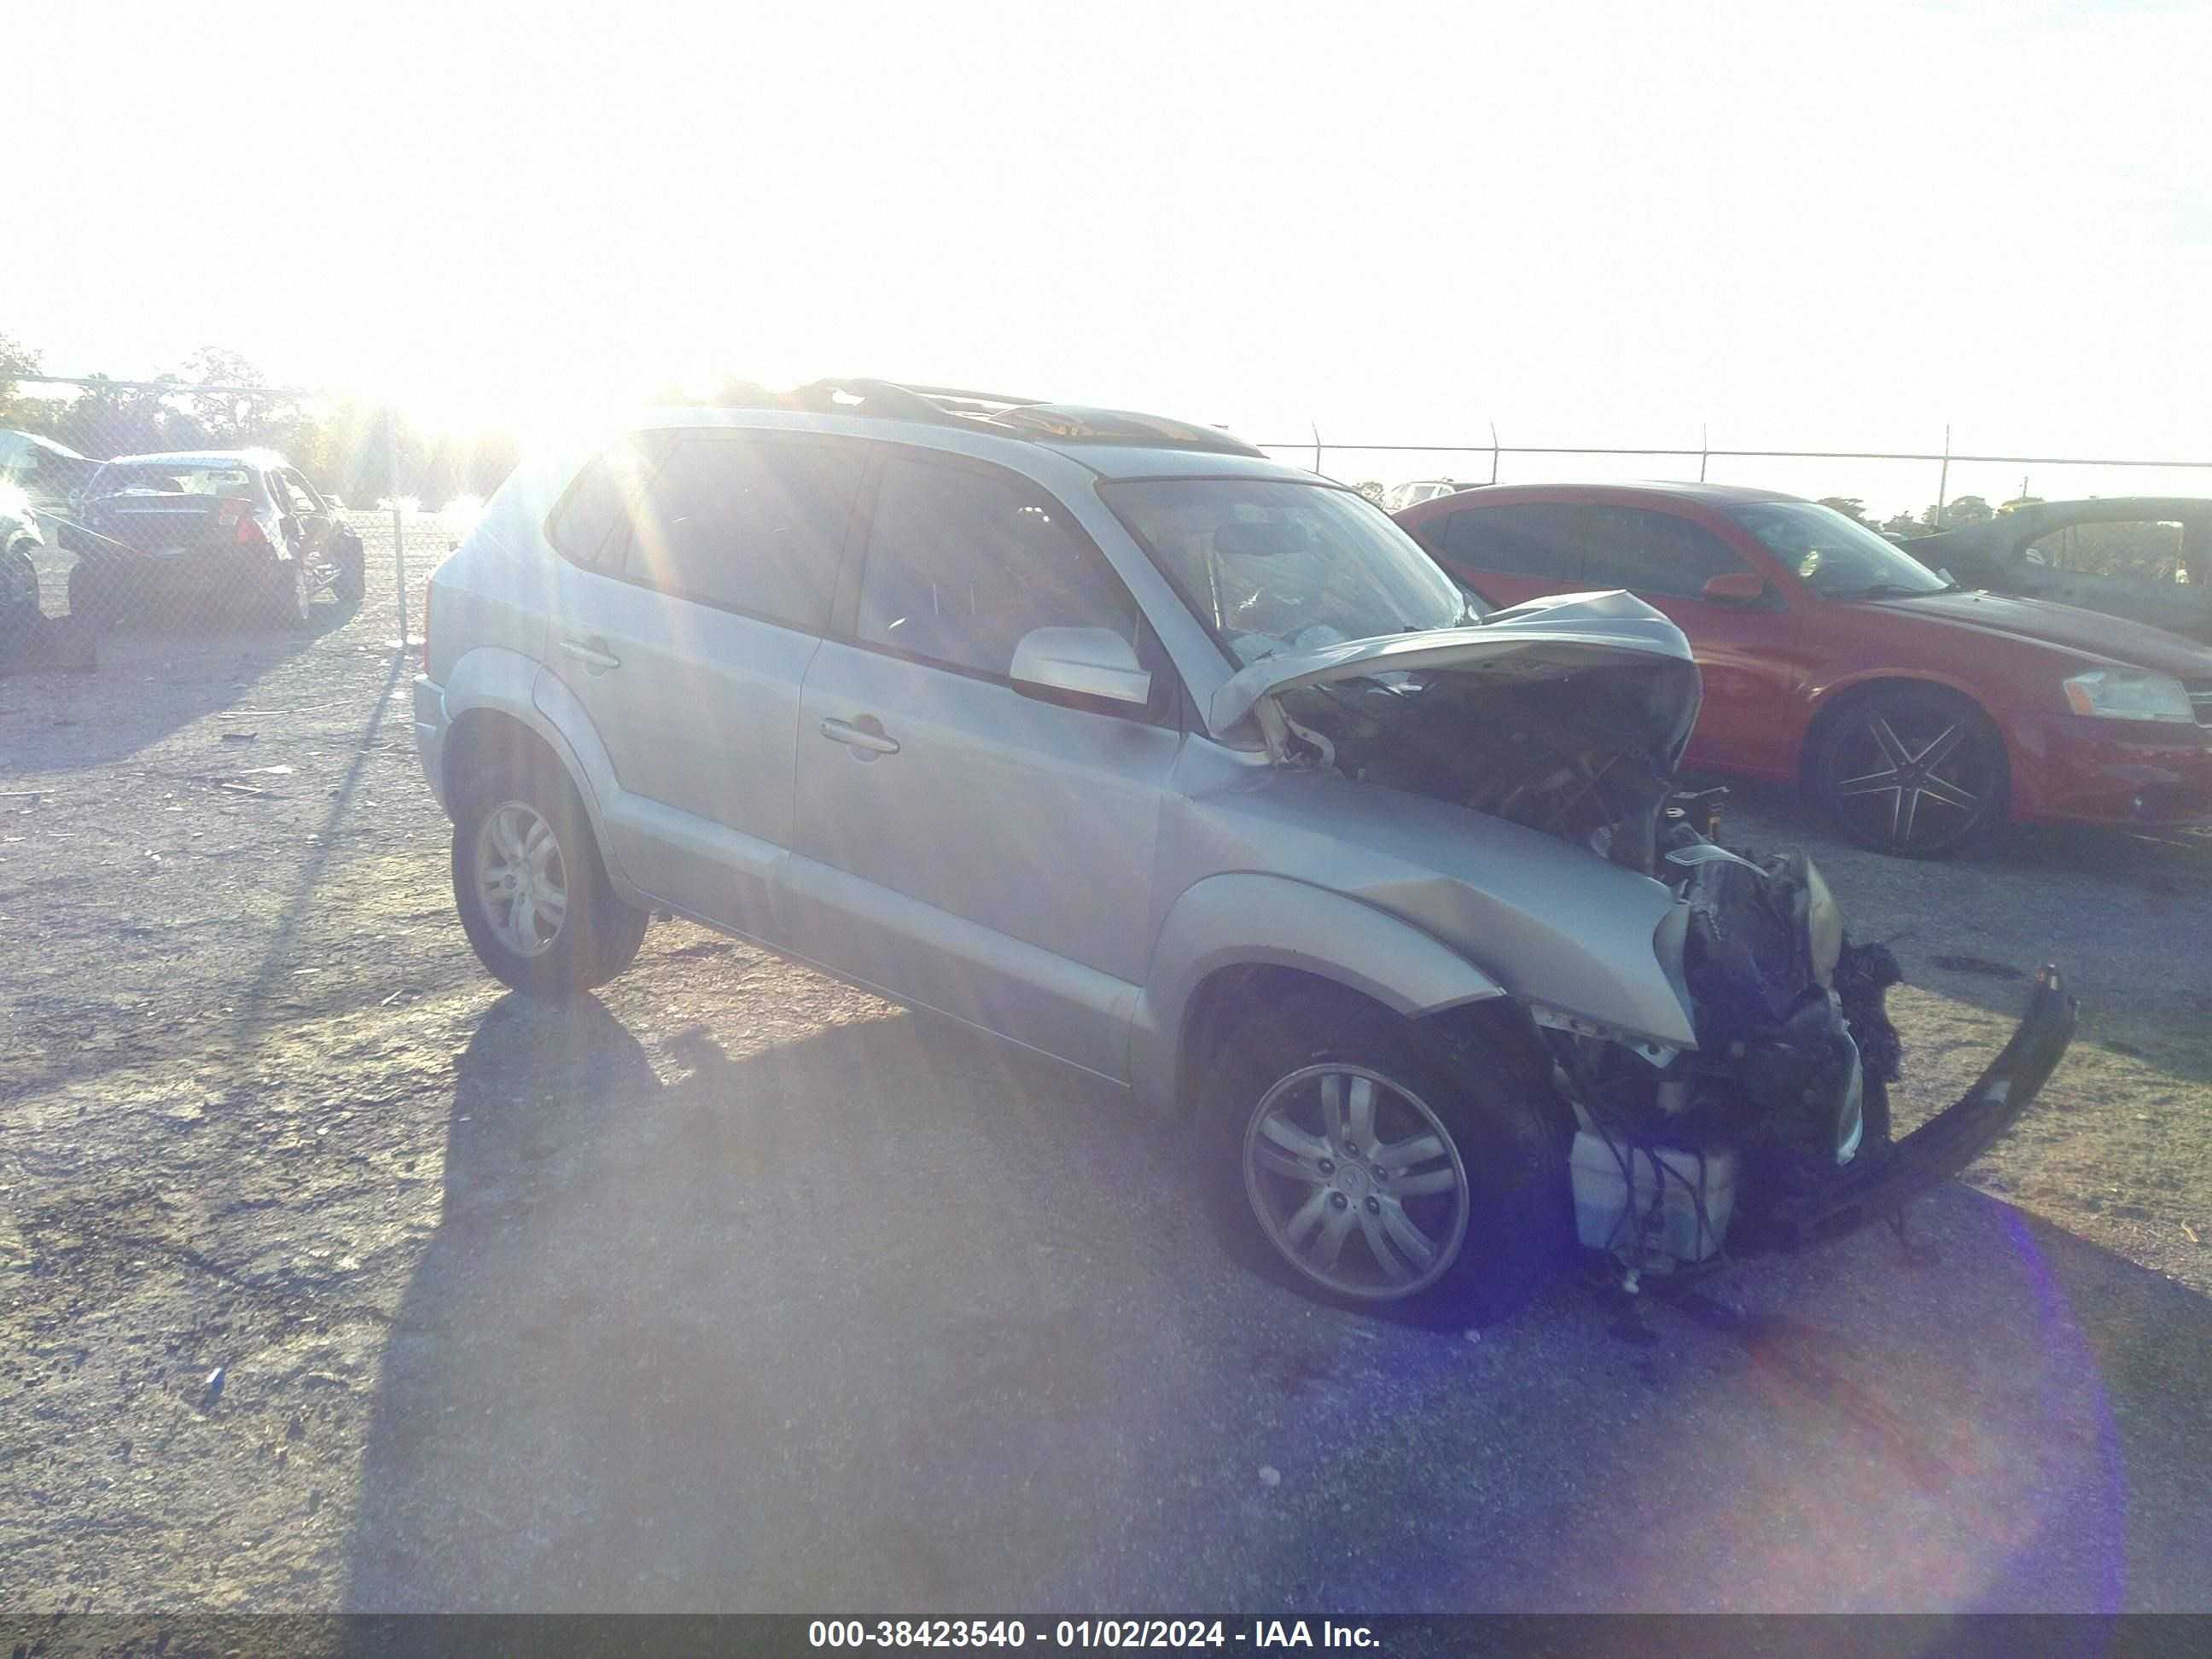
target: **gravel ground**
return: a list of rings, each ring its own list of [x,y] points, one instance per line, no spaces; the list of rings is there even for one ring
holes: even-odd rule
[[[416,769],[386,542],[364,612],[304,639],[138,632],[108,641],[98,672],[0,678],[0,908],[9,953],[0,1048],[0,1609],[161,1612],[523,1608],[1000,1610],[2212,1607],[2212,856],[2191,841],[2027,834],[1948,865],[1899,864],[1839,848],[1778,796],[1732,802],[1732,840],[1812,842],[1862,934],[1892,939],[1912,983],[1893,997],[1908,1047],[1907,1121],[1959,1092],[2010,1025],[2039,960],[2064,965],[2085,1005],[2081,1035],[2034,1115],[1971,1175],[1916,1211],[1914,1255],[1881,1232],[1804,1259],[1747,1264],[1654,1311],[1643,1343],[1572,1279],[1502,1326],[1445,1333],[1326,1311],[1237,1264],[1202,1219],[1181,1133],[1089,1086],[688,926],[657,926],[631,974],[567,1011],[502,995],[469,956],[446,890],[446,829]]]

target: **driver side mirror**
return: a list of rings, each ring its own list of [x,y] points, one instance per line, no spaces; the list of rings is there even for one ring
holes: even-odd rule
[[[1010,663],[1009,678],[1016,690],[1028,694],[1053,693],[1099,699],[1140,708],[1150,704],[1152,677],[1140,665],[1131,644],[1109,629],[1085,627],[1048,627],[1032,629],[1019,640]]]
[[[1728,571],[1708,578],[1701,590],[1701,597],[1710,602],[1742,605],[1759,605],[1769,599],[1769,592],[1766,580],[1755,571]]]

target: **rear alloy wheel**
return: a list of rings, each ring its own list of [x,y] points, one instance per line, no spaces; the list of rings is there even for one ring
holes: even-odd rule
[[[623,903],[612,890],[599,855],[586,816],[572,785],[550,764],[508,763],[477,781],[458,806],[452,853],[453,886],[460,919],[478,957],[497,978],[521,991],[557,996],[588,990],[617,975],[635,957],[650,917]]]
[[[1872,693],[1845,708],[1823,730],[1813,763],[1814,784],[1820,800],[1846,836],[1863,845],[1899,855],[1924,857],[1950,853],[2002,818],[2008,777],[2001,736],[1985,715],[1964,698],[1933,689],[1899,687]]]

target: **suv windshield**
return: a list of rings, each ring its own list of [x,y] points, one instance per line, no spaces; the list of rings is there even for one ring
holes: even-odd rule
[[[1454,626],[1480,619],[1480,609],[1386,514],[1355,493],[1329,485],[1285,480],[1211,478],[1126,482],[1100,485],[1101,495],[1240,666],[1285,651],[1310,649],[1342,641]]]
[[[1753,534],[1819,595],[1832,599],[1908,597],[1950,590],[1956,585],[1935,574],[1875,533],[1832,508],[1811,502],[1774,501],[1743,505],[1727,509],[1729,515]]]

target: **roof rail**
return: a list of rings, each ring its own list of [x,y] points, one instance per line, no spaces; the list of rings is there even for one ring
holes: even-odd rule
[[[949,404],[975,406],[980,409],[995,410],[1040,404],[1048,400],[1034,398],[914,383],[902,383],[906,389],[929,398]]]
[[[899,383],[875,378],[824,378],[781,393],[748,382],[729,382],[714,401],[725,406],[777,407],[811,412],[904,421],[979,430],[1036,441],[1159,447],[1263,457],[1266,453],[1218,428],[1131,411],[1064,404],[1033,398],[947,387]]]

